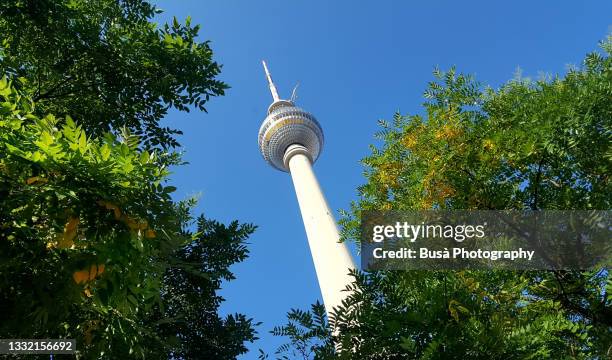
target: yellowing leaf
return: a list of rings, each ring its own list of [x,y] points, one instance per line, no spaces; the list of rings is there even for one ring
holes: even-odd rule
[[[63,249],[72,247],[74,243],[74,239],[76,236],[79,222],[79,218],[71,217],[64,227],[64,231],[58,243],[58,247]]]
[[[32,185],[43,184],[48,182],[48,179],[42,177],[36,176],[35,177],[31,177],[26,180],[26,184],[28,185]]]
[[[83,283],[94,280],[101,274],[105,271],[105,264],[91,264],[89,269],[84,269],[73,273],[73,277],[74,281],[78,284]]]
[[[73,273],[73,277],[74,281],[78,284],[87,282],[89,278],[89,271],[85,270],[81,270]]]
[[[80,222],[78,217],[71,217],[67,223],[66,223],[64,231],[67,232],[76,230],[79,223]]]
[[[93,295],[89,289],[90,288],[86,288],[83,293],[88,297],[92,297]]]
[[[96,264],[92,264],[90,267],[88,278],[89,281],[94,280],[97,274],[97,266]]]
[[[135,220],[132,218],[128,216],[126,216],[125,215],[124,220],[128,227],[132,230],[138,230],[139,228],[139,223]]]
[[[449,303],[448,309],[451,316],[454,320],[458,322],[459,320],[459,312],[463,313],[464,314],[469,314],[469,310],[456,300],[452,299]]]

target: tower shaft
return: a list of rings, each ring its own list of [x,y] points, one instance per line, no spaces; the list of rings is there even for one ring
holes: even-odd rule
[[[340,305],[342,301],[349,293],[343,290],[354,280],[349,274],[350,269],[355,269],[355,265],[345,243],[339,243],[340,238],[335,219],[313,171],[311,161],[305,148],[299,145],[293,145],[287,149],[284,160],[288,165],[297,197],[307,236],[321,292],[328,317],[336,306]]]

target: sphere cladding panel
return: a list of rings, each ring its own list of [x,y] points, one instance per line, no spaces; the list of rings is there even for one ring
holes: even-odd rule
[[[324,139],[322,130],[317,120],[310,114],[297,107],[291,106],[283,106],[272,111],[266,118],[260,127],[259,136],[259,144],[260,150],[265,160],[276,169],[287,172],[288,171],[283,162],[283,157],[286,150],[290,145],[299,144],[307,148],[314,163],[319,156],[323,145]]]

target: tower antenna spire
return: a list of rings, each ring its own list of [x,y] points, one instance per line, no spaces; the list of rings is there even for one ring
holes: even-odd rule
[[[275,84],[274,84],[266,63],[265,60],[262,60],[263,65],[265,72],[269,85],[270,90],[274,101],[276,101],[280,100]]]

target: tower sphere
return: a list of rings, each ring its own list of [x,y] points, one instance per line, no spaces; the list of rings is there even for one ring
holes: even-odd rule
[[[268,109],[268,114],[260,127],[258,139],[260,150],[265,160],[276,169],[287,172],[290,171],[284,161],[284,156],[287,149],[292,145],[302,145],[306,150],[306,154],[313,163],[317,160],[322,150],[324,139],[322,128],[314,116],[298,107],[291,101],[287,100],[278,99],[271,104]]]

